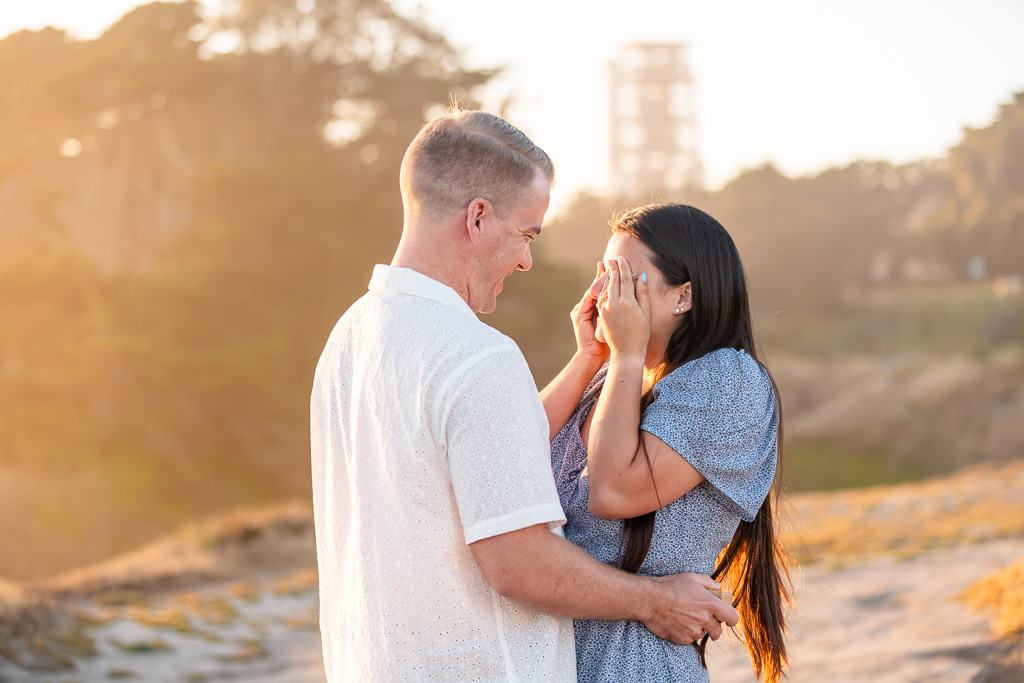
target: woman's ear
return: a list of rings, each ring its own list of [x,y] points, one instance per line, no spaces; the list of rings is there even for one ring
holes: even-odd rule
[[[681,286],[676,288],[677,296],[675,313],[679,314],[689,311],[692,307],[692,282],[686,282]]]

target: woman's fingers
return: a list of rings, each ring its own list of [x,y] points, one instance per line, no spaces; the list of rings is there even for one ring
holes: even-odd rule
[[[620,298],[627,300],[635,300],[632,273],[629,263],[625,258],[619,257],[616,264],[619,275],[621,285]]]
[[[620,298],[621,294],[621,273],[617,263],[615,260],[609,262],[607,267],[608,275],[610,279],[608,287],[608,294],[609,300],[616,300]]]
[[[606,264],[603,260],[597,263],[597,271],[596,276],[590,288],[589,293],[592,297],[596,299],[600,297],[602,292],[608,283]]]
[[[588,290],[574,309],[579,315],[584,316],[588,315],[592,317],[597,301],[596,297],[592,295],[592,292]]]
[[[603,281],[605,274],[605,263],[602,261],[596,263],[596,270],[595,277],[590,286],[588,293],[595,298],[600,294],[600,290],[603,285]]]
[[[645,271],[636,279],[635,286],[635,291],[636,299],[641,308],[644,310],[645,314],[649,314],[650,310],[649,305],[649,291],[647,281],[647,275]]]

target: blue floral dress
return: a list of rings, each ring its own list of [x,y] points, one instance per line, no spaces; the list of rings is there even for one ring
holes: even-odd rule
[[[776,466],[778,413],[771,381],[763,367],[743,351],[722,348],[683,365],[654,385],[654,400],[643,415],[641,429],[660,438],[701,473],[706,480],[680,498],[657,511],[651,548],[638,573],[654,576],[683,572],[712,573],[719,552],[729,543],[741,519],[752,521],[771,488]],[[654,636],[641,622],[576,620],[575,628],[578,681],[709,682],[709,672],[701,667],[695,646],[678,646]],[[565,537],[604,563],[617,565],[623,521],[597,518],[588,511],[587,449],[579,431],[598,397],[607,369],[606,365],[590,383],[568,423],[551,442],[552,464],[560,499],[567,518]]]

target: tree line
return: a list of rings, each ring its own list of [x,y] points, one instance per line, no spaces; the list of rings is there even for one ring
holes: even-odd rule
[[[389,260],[402,226],[396,173],[405,147],[427,117],[456,97],[464,102],[495,73],[466,68],[443,36],[417,19],[398,15],[385,0],[240,0],[225,16],[201,17],[197,2],[156,3],[136,8],[95,41],[73,41],[59,31],[22,32],[0,40],[0,280],[0,465],[121,474],[74,505],[120,505],[151,527],[228,505],[307,492],[307,398],[314,365],[332,324],[365,289],[372,263]],[[917,261],[953,279],[965,278],[972,258],[980,257],[990,273],[1024,272],[1024,92],[1003,107],[991,127],[969,131],[945,159],[904,165],[864,161],[794,180],[767,166],[744,173],[719,191],[661,198],[693,202],[719,218],[738,240],[762,310],[826,315],[849,303],[852,293],[908,276],[902,266]],[[512,277],[491,322],[520,342],[539,380],[552,376],[572,348],[567,312],[578,298],[607,236],[607,220],[624,203],[584,194],[544,233],[534,273]]]

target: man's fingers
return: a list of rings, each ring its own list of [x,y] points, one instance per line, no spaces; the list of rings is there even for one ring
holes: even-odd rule
[[[733,627],[739,622],[739,614],[731,605],[720,601],[713,611],[713,616],[716,621],[723,622],[728,626]]]
[[[670,633],[662,634],[654,633],[659,637],[665,640],[667,640],[677,645],[688,645],[693,643],[703,636],[703,633],[695,637],[692,633],[688,635]]]
[[[713,591],[721,591],[721,584],[709,576],[703,574],[689,573],[685,573],[686,576],[706,589]]]
[[[723,630],[721,623],[713,621],[705,626],[705,631],[711,638],[711,639],[716,641],[721,637]]]

